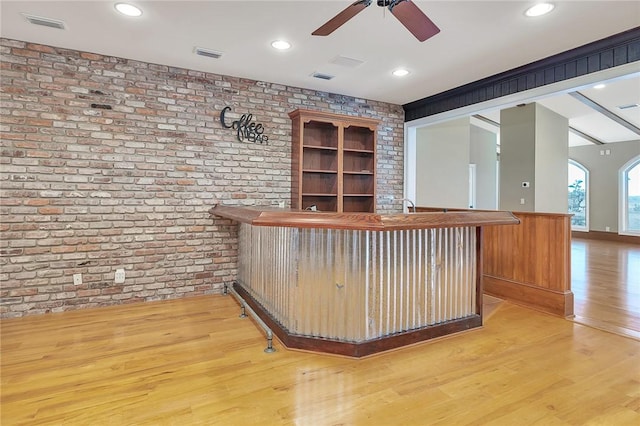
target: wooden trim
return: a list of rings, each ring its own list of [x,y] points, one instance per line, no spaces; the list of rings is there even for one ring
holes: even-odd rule
[[[482,227],[476,227],[476,312],[483,318],[483,296],[484,292],[483,265],[482,242],[483,234]]]
[[[482,326],[482,316],[478,314],[465,318],[406,332],[395,334],[385,337],[359,343],[354,343],[289,334],[287,330],[278,322],[238,283],[233,283],[234,289],[257,314],[287,348],[334,354],[358,358],[409,345]]]
[[[223,217],[256,226],[276,226],[306,228],[365,230],[383,231],[390,230],[459,227],[518,224],[519,220],[511,212],[499,211],[461,211],[445,213],[441,212],[383,215],[371,213],[350,213],[316,212],[264,207],[249,207],[217,205],[210,209],[210,214]]]
[[[574,297],[572,291],[557,291],[502,278],[484,275],[484,292],[489,295],[503,299],[541,311],[564,317],[569,317],[573,315]]]
[[[364,117],[346,115],[342,116],[337,114],[327,112],[303,109],[296,109],[288,114],[291,120],[293,120],[299,117],[303,122],[316,121],[320,121],[333,123],[337,127],[341,126],[346,127],[352,126],[367,127],[374,132],[379,125],[380,121],[376,119]]]
[[[577,239],[587,239],[609,241],[636,244],[640,244],[640,237],[636,236],[628,235],[623,235],[611,232],[597,231],[582,232],[578,231],[571,231],[572,238]]]
[[[473,212],[492,212],[497,210],[466,209],[458,208],[429,207],[422,207],[416,206],[416,212],[458,212],[462,211]],[[541,217],[572,217],[574,214],[562,213],[534,212],[526,212],[512,211],[511,213],[516,216],[523,215],[533,215]]]
[[[403,105],[406,122],[498,98],[600,71],[640,60],[640,26],[621,33],[560,53],[541,60],[452,89]]]

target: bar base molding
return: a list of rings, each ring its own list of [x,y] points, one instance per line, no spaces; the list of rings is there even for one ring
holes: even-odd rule
[[[640,237],[636,236],[628,235],[624,235],[613,232],[597,231],[592,231],[586,232],[574,231],[573,230],[571,234],[573,239],[586,239],[595,240],[610,241],[622,243],[640,244]]]
[[[359,343],[353,343],[291,334],[284,328],[240,285],[234,282],[233,288],[273,332],[283,345],[287,348],[346,356],[357,358],[363,357],[448,335],[483,326],[481,314],[477,314],[457,320],[452,320],[439,324],[405,332],[398,333],[380,338]]]
[[[483,289],[485,294],[507,300],[517,304],[541,311],[564,317],[569,317],[573,316],[574,296],[571,291],[560,291],[548,289],[519,282],[486,275],[483,276]]]

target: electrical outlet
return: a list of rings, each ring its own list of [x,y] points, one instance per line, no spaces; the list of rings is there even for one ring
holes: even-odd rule
[[[523,198],[520,199],[520,204],[523,205],[525,204],[525,199]]]
[[[610,232],[610,227],[608,226],[606,226],[605,229],[606,232]]]
[[[76,273],[78,274],[73,274],[73,281],[74,285],[81,285],[82,283],[82,274],[80,273]]]
[[[117,284],[121,284],[125,282],[125,270],[123,269],[117,269],[115,273],[115,283]]]

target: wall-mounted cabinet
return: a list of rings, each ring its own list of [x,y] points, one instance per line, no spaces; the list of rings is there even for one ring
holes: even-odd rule
[[[315,205],[318,211],[347,212],[375,212],[376,200],[376,145],[378,120],[347,116],[300,109],[288,114],[292,120],[292,208],[307,209]]]

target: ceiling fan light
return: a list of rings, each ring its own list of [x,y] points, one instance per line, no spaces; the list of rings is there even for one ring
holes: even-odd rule
[[[119,12],[124,15],[132,17],[137,17],[142,15],[142,10],[139,8],[133,5],[126,3],[116,3],[114,7]]]
[[[408,70],[401,68],[393,71],[392,74],[397,77],[403,77],[409,74],[410,73]]]
[[[272,47],[278,50],[286,50],[290,48],[291,48],[291,44],[288,42],[284,40],[276,40],[271,43],[271,45]]]
[[[552,3],[539,3],[529,8],[525,11],[525,15],[529,17],[536,17],[544,15],[552,11],[556,6]]]

